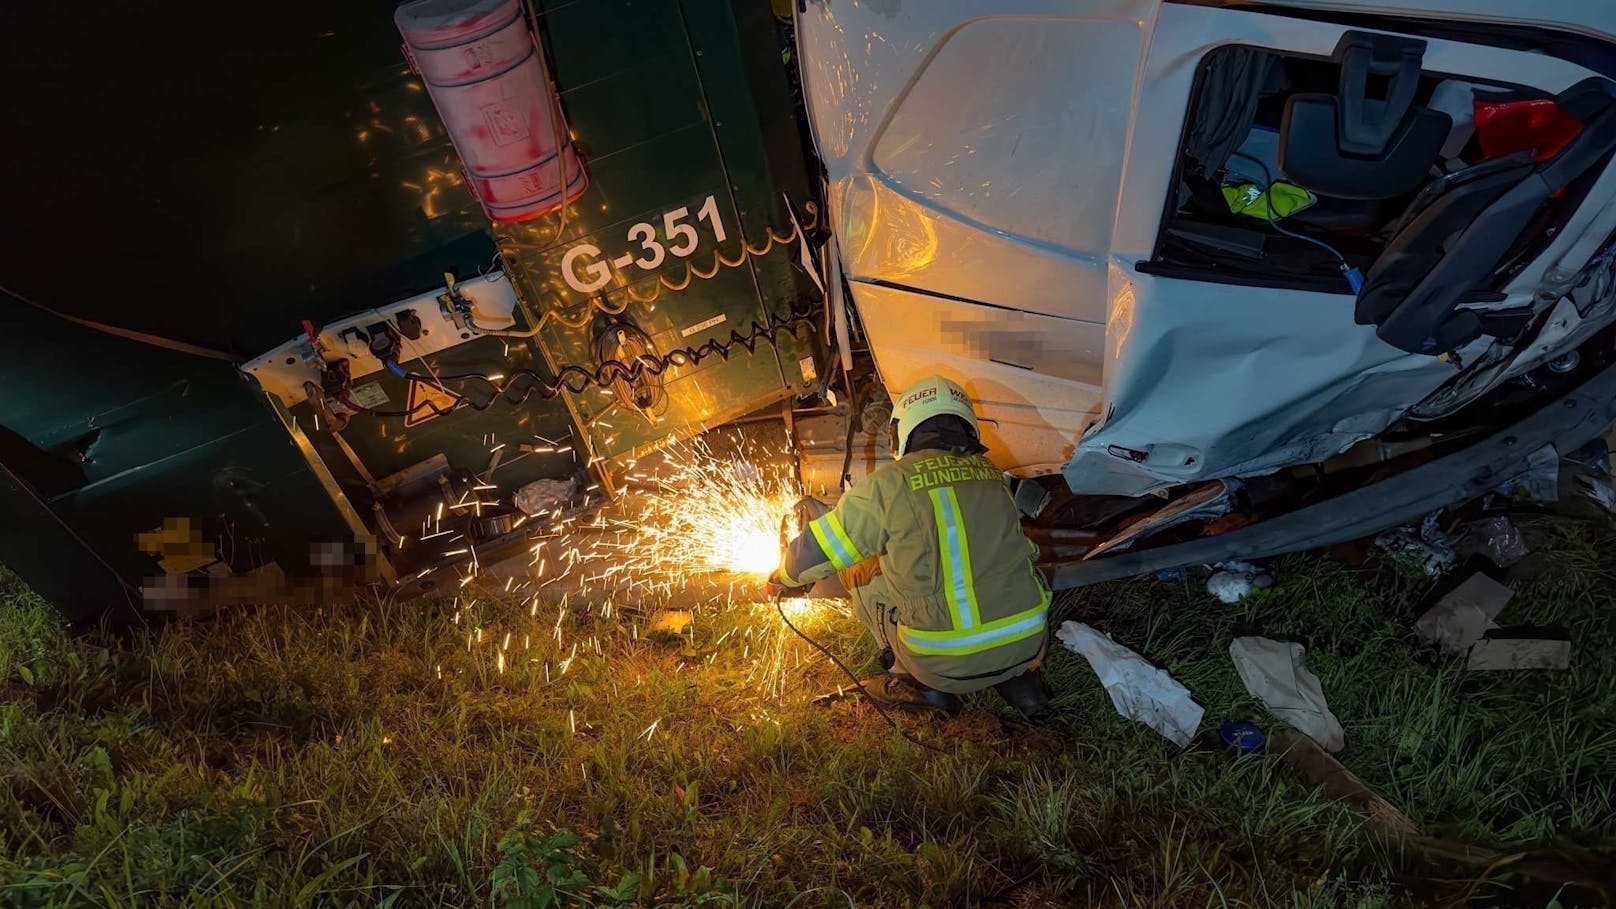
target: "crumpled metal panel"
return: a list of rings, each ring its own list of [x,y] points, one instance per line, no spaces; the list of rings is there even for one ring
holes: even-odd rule
[[[797,17],[810,119],[830,180],[831,218],[855,300],[884,380],[895,391],[922,375],[941,371],[967,387],[1000,443],[991,454],[1003,467],[1060,469],[1077,492],[1138,495],[1193,481],[1259,473],[1321,460],[1381,430],[1455,373],[1448,363],[1395,351],[1353,321],[1353,297],[1164,279],[1135,271],[1154,247],[1197,66],[1208,51],[1230,41],[1327,56],[1346,27],[1322,21],[1151,0],[1077,2],[946,0],[885,2],[809,4]],[[1453,41],[1431,40],[1426,66],[1443,72],[1498,72],[1552,90],[1568,85],[1581,68],[1560,59]],[[936,328],[949,315],[984,335],[975,345]],[[1007,342],[1018,325],[1037,323],[1039,337],[1018,355]],[[1496,11],[1524,20],[1538,14],[1532,4],[1507,0]],[[1428,14],[1443,15],[1453,4],[1430,0]],[[1363,4],[1296,4],[1351,9]]]
[[[1138,495],[1215,475],[1257,475],[1287,464],[1317,462],[1381,430],[1410,404],[1452,375],[1455,369],[1443,360],[1406,354],[1379,341],[1372,327],[1352,324],[1352,296],[1155,279],[1126,282],[1121,273],[1111,321],[1113,359],[1108,363],[1107,392],[1111,418],[1084,438],[1063,473],[1074,490],[1084,493]]]
[[[1140,76],[1138,109],[1151,115],[1136,122],[1114,236],[1107,335],[1105,420],[1086,434],[1063,474],[1077,492],[1138,495],[1197,480],[1268,473],[1285,466],[1318,462],[1383,429],[1457,372],[1447,361],[1397,352],[1353,321],[1353,297],[1158,278],[1135,272],[1131,265],[1151,254],[1196,67],[1207,51],[1232,40],[1319,56],[1331,51],[1345,26],[1263,15],[1253,11],[1167,4],[1162,6]],[[1426,68],[1448,73],[1510,73],[1512,79],[1555,92],[1590,74],[1579,66],[1543,55],[1434,39],[1427,45]],[[1458,353],[1463,362],[1474,362],[1487,343],[1479,340]]]

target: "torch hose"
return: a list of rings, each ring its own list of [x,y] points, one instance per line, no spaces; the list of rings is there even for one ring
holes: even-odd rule
[[[853,685],[886,722],[902,737],[918,747],[947,756],[952,756],[949,751],[918,739],[904,729],[898,722],[872,694],[863,687],[863,683],[856,674],[831,651],[797,627],[788,617],[783,607],[784,594],[776,594],[775,604],[782,620],[788,628],[817,651],[829,659],[852,681]]]

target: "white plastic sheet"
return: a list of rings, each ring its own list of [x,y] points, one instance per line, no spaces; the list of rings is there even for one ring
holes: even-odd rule
[[[1205,709],[1192,699],[1187,688],[1131,650],[1085,624],[1068,621],[1063,623],[1056,636],[1070,650],[1083,656],[1094,670],[1120,715],[1148,726],[1181,747],[1188,746],[1197,731]]]

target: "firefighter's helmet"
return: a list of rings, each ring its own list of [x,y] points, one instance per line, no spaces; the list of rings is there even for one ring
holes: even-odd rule
[[[895,445],[898,457],[902,457],[906,452],[910,434],[928,419],[942,415],[957,415],[969,425],[973,433],[978,433],[978,425],[970,397],[961,386],[946,378],[934,375],[915,382],[895,402],[893,412],[896,429]]]

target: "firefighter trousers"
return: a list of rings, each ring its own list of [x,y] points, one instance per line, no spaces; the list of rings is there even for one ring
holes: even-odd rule
[[[899,609],[891,584],[882,573],[878,558],[871,557],[838,572],[836,576],[852,600],[856,617],[882,648],[890,650],[894,658],[894,671],[908,675],[934,690],[963,694],[981,690],[1026,672],[1041,662],[1042,654],[1030,664],[1024,663],[1007,668],[1004,672],[963,680],[940,675],[926,668],[925,660],[909,652],[898,637]]]

